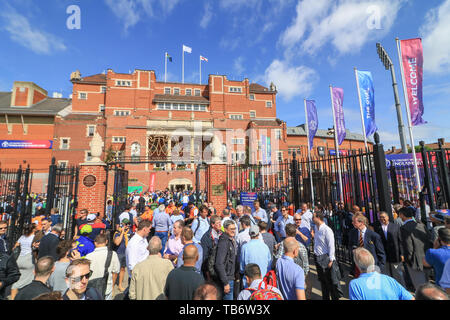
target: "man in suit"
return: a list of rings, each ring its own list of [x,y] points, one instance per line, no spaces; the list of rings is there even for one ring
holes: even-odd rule
[[[386,212],[381,212],[379,216],[379,222],[374,225],[374,230],[381,238],[386,255],[386,274],[392,277],[403,286],[405,287],[405,283],[403,275],[402,266],[402,262],[404,261],[402,243],[400,231],[400,227],[398,224],[389,221],[389,218]]]
[[[382,243],[381,238],[377,233],[367,228],[367,218],[361,213],[356,213],[353,217],[352,222],[355,229],[350,230],[349,239],[349,243],[350,251],[353,252],[353,250],[359,247],[363,247],[371,253],[375,259],[375,265],[379,267],[380,273],[384,273],[386,258],[385,251]]]
[[[62,229],[62,224],[56,224],[56,225],[52,227],[51,232],[43,237],[40,242],[39,247],[38,259],[45,256],[51,256],[56,262],[58,259],[58,255],[56,251],[59,243],[60,241],[60,237],[63,227]]]
[[[426,250],[432,247],[430,234],[424,224],[414,221],[415,211],[410,207],[404,207],[399,210],[399,215],[403,222],[403,224],[400,229],[402,242],[403,254],[404,256],[407,274],[415,290],[422,284],[426,282],[426,279],[423,267],[423,258],[424,260]]]

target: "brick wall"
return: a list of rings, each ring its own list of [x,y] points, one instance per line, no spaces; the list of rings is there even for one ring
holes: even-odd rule
[[[106,173],[105,166],[99,165],[82,165],[80,171],[79,179],[78,202],[78,207],[80,210],[85,208],[89,210],[90,213],[104,212],[105,208],[105,189],[106,187],[104,183],[106,180]],[[87,175],[92,175],[96,177],[96,184],[91,187],[87,187],[83,184],[83,180]]]
[[[226,183],[227,175],[226,177],[227,172],[225,164],[210,164],[208,170],[210,183],[208,187],[208,201],[213,202],[214,206],[218,213],[220,213],[226,208],[227,204],[227,187]],[[223,191],[221,195],[213,195],[213,187],[218,185],[223,185]]]

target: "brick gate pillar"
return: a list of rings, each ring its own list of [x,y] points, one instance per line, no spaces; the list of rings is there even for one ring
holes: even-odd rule
[[[226,171],[227,167],[226,164],[210,164],[208,170],[208,202],[212,201],[216,210],[218,214],[222,213],[223,209],[225,209],[227,205],[227,176]]]
[[[81,163],[79,178],[80,176],[78,192],[78,211],[82,209],[87,209],[91,213],[95,213],[100,212],[105,213],[105,207],[106,177],[107,175],[106,164],[102,163]]]

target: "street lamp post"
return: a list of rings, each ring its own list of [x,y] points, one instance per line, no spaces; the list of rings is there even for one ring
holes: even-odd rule
[[[394,89],[394,95],[397,114],[399,135],[402,151],[404,154],[408,153],[405,135],[404,134],[404,126],[402,116],[400,101],[398,91],[398,86],[396,81],[394,65],[393,65],[392,61],[383,46],[379,43],[376,43],[377,51],[381,61],[385,67],[386,70],[390,70],[391,72],[393,91]]]

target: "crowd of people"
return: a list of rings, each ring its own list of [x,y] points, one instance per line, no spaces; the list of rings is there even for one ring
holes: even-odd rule
[[[356,205],[346,209],[342,203],[326,206],[303,203],[297,211],[286,201],[255,201],[251,207],[229,201],[227,207],[219,213],[212,202],[206,202],[203,193],[198,199],[195,192],[171,192],[167,191],[129,195],[128,205],[113,218],[112,201],[108,200],[105,212],[91,213],[84,209],[79,210],[75,218],[74,238],[67,239],[57,207],[47,216],[39,204],[35,208],[31,224],[25,226],[23,234],[11,249],[5,237],[9,226],[7,219],[0,221],[0,299],[25,300],[112,300],[120,294],[125,300],[221,300],[313,300],[313,267],[318,278],[322,300],[338,300],[345,296],[352,300],[385,300],[448,299],[450,286],[450,214],[445,210],[428,213],[429,225],[421,222],[416,208],[408,201],[393,206],[393,219],[385,212],[380,212],[374,222]],[[350,255],[352,263],[347,269],[339,258],[336,248],[345,248]],[[347,290],[342,284],[346,278],[349,282]]]

